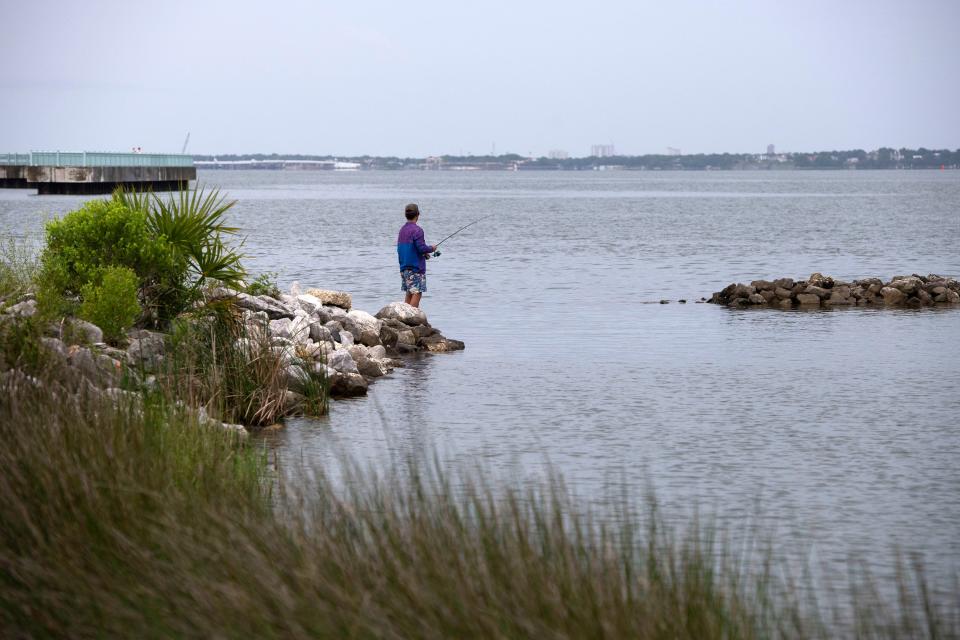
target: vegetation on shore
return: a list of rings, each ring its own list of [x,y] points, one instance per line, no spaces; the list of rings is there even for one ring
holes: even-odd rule
[[[634,505],[624,498],[614,513],[592,513],[557,481],[520,488],[492,486],[481,472],[458,473],[421,460],[376,473],[344,462],[344,475],[332,478],[319,469],[308,485],[290,487],[279,468],[287,462],[203,418],[200,407],[222,419],[267,421],[283,387],[269,343],[241,333],[237,309],[226,303],[206,304],[200,296],[165,322],[170,354],[154,372],[132,370],[112,388],[99,387],[43,347],[52,317],[43,307],[33,316],[0,315],[0,571],[0,637],[624,637],[657,638],[960,637],[960,604],[926,582],[921,564],[907,568],[898,584],[877,586],[868,578],[858,579],[844,603],[819,605],[808,596],[818,586],[792,582],[787,564],[770,550],[735,552],[721,542],[724,533],[693,523],[680,532],[665,525],[653,501]],[[92,302],[91,282],[106,298],[136,280],[136,304],[160,291],[158,270],[105,258],[89,269],[45,252],[40,260],[14,246],[0,257],[0,309],[19,303],[49,275],[50,263],[74,265],[66,274],[92,273],[78,289],[60,290],[60,303],[75,308]],[[167,300],[186,299],[200,274],[193,272]],[[112,286],[111,269],[124,269],[125,284]],[[145,313],[136,322],[161,322],[164,314]]]
[[[337,160],[357,163],[361,168],[382,170],[418,168],[470,167],[480,169],[500,170],[517,168],[523,170],[589,170],[601,165],[633,169],[662,170],[748,169],[769,168],[794,169],[937,169],[943,167],[954,169],[960,167],[960,149],[898,148],[883,147],[870,151],[861,149],[783,152],[776,154],[742,153],[657,154],[569,157],[530,157],[512,153],[496,155],[444,155],[428,158],[381,156],[342,156],[291,154],[252,154],[194,155],[194,160],[228,162],[254,160],[268,167],[280,161],[332,161]]]
[[[0,265],[0,309],[23,302],[34,306],[0,328],[0,336],[7,348],[3,359],[12,367],[31,372],[44,358],[64,361],[63,350],[91,349],[89,360],[118,357],[116,368],[126,368],[122,377],[108,376],[108,384],[139,392],[147,388],[164,393],[168,402],[180,402],[216,420],[253,426],[270,425],[292,411],[319,416],[327,410],[327,383],[321,369],[289,357],[271,343],[269,332],[254,330],[259,325],[248,323],[231,299],[208,300],[206,290],[212,286],[245,287],[241,253],[226,240],[238,230],[225,224],[225,215],[232,205],[217,193],[198,188],[162,198],[153,194],[116,191],[111,198],[92,200],[46,226],[46,243],[37,255],[11,241],[5,245]],[[110,347],[85,344],[90,338],[76,335],[74,316],[95,324]],[[277,288],[265,275],[251,282],[252,292]],[[154,341],[154,350],[163,352],[160,358],[141,353],[140,337]],[[120,352],[130,344],[137,358]],[[160,329],[141,336],[139,329]],[[291,379],[291,366],[298,374]]]
[[[377,475],[354,468],[337,480],[322,475],[308,487],[289,488],[271,472],[267,452],[239,442],[228,432],[209,428],[161,394],[107,396],[86,392],[48,371],[35,378],[7,373],[0,380],[0,436],[6,444],[0,451],[0,633],[7,637],[623,637],[656,638],[959,637],[956,603],[932,596],[919,571],[905,574],[894,599],[871,596],[834,607],[859,612],[854,619],[835,619],[830,606],[817,610],[800,587],[783,578],[785,566],[767,551],[752,559],[726,549],[716,533],[692,524],[683,536],[663,524],[652,501],[635,508],[625,502],[614,520],[590,516],[558,482],[519,489],[493,489],[478,474],[446,475],[430,464],[415,463]]]

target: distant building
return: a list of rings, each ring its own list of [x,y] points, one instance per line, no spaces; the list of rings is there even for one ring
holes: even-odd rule
[[[677,148],[669,147],[669,146],[665,149],[667,149],[667,155],[670,156],[680,156],[683,154],[682,153],[681,149]]]
[[[767,147],[767,155],[772,157],[776,155],[775,146],[774,144],[768,144]]]
[[[614,145],[612,144],[597,144],[591,146],[591,156],[596,157],[612,157],[616,155]]]
[[[569,158],[569,155],[566,151],[557,149],[553,149],[548,152],[548,158],[555,160],[564,160]]]

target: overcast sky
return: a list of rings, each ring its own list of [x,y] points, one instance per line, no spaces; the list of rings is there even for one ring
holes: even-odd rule
[[[668,145],[687,152],[761,152],[771,142],[780,150],[871,149],[881,146],[960,148],[960,0],[835,0],[712,2],[631,0],[435,2],[404,1],[270,2],[0,0],[0,152],[38,150],[128,150],[136,144],[146,151],[179,152],[188,130],[193,153],[258,152],[421,156],[435,154],[507,152],[541,155],[558,148],[576,156],[589,155],[590,144],[613,143],[620,154],[662,153]]]

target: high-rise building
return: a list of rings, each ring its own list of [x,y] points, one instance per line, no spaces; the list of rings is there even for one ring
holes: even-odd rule
[[[767,155],[770,156],[774,156],[776,153],[774,144],[768,144],[767,147]]]
[[[591,156],[596,157],[611,157],[616,155],[614,145],[612,144],[596,144],[591,146]]]
[[[670,156],[678,156],[682,155],[682,152],[680,148],[667,147],[667,155]]]
[[[553,149],[548,152],[548,158],[556,160],[564,160],[569,158],[568,152],[558,149]]]

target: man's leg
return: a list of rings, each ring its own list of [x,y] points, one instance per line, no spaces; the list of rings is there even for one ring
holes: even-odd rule
[[[413,304],[411,303],[414,294],[413,294],[409,292],[406,292],[404,302],[409,305]]]
[[[418,292],[419,293],[411,293],[413,294],[408,293],[408,297],[409,299],[407,303],[408,304],[414,307],[418,307],[422,296],[422,294]]]

